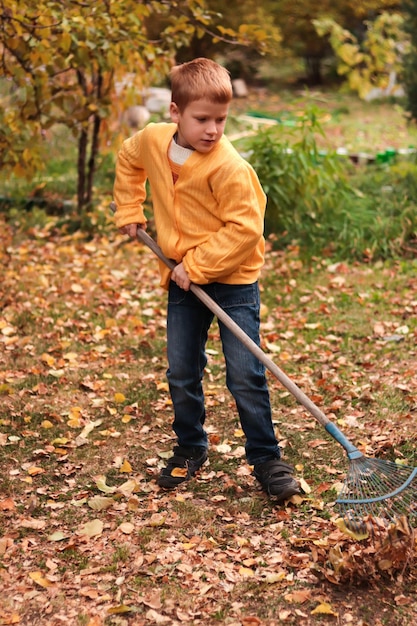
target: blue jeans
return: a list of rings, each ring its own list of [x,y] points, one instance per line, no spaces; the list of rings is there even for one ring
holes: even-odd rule
[[[190,291],[186,292],[171,281],[169,289],[167,325],[168,381],[174,409],[173,429],[177,437],[178,445],[186,447],[207,447],[208,443],[204,425],[206,417],[202,380],[207,362],[205,350],[209,328],[215,315]],[[263,364],[219,321],[220,334],[226,366],[226,384],[235,401],[246,442],[245,448],[248,464],[254,464],[281,457],[272,423],[270,400]],[[258,284],[242,285],[231,285],[212,283],[202,287],[259,346],[259,311],[260,301]]]

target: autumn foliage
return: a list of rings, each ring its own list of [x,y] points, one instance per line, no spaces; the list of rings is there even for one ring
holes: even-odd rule
[[[342,451],[275,380],[270,380],[276,430],[286,459],[294,464],[305,493],[278,507],[259,490],[244,457],[244,440],[225,383],[217,325],[211,329],[205,382],[211,459],[196,479],[172,494],[157,487],[154,478],[172,448],[171,408],[165,377],[165,295],[160,288],[153,254],[117,235],[112,225],[89,240],[80,234],[68,236],[52,218],[46,226],[23,229],[20,224],[2,221],[0,246],[2,311],[0,317],[1,407],[0,412],[1,624],[41,625],[76,624],[98,625],[185,624],[323,624],[411,624],[415,619],[415,535],[404,518],[388,529],[370,518],[365,536],[351,536],[339,523],[334,508],[335,496],[345,477],[348,462]],[[414,261],[366,266],[317,261],[317,267],[305,268],[295,249],[276,253],[269,246],[262,280],[263,294],[262,327],[263,347],[369,456],[414,461],[417,382],[413,358],[416,338],[417,285]]]

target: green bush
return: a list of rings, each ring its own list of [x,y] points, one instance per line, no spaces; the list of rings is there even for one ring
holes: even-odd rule
[[[250,161],[257,173],[268,198],[265,222],[266,234],[275,236],[281,246],[297,241],[304,249],[314,252],[326,247],[328,242],[332,242],[337,234],[337,225],[334,218],[339,206],[351,192],[347,180],[346,174],[339,157],[334,153],[323,153],[319,149],[315,135],[322,132],[318,119],[318,111],[312,107],[300,120],[299,125],[287,132],[289,139],[281,140],[282,129],[278,126],[274,126],[260,133],[249,142]]]
[[[389,165],[371,166],[356,172],[350,179],[358,192],[351,196],[342,208],[341,213],[343,217],[345,230],[337,241],[339,253],[350,258],[389,258],[401,256],[417,256],[417,165],[412,158]]]
[[[249,160],[256,170],[268,198],[265,222],[265,233],[274,240],[277,247],[283,248],[289,245],[298,245],[303,256],[323,255],[348,259],[365,259],[388,258],[400,255],[417,253],[417,165],[411,160],[390,164],[359,166],[356,170],[346,158],[341,158],[335,153],[322,153],[319,149],[316,137],[322,130],[318,120],[318,110],[312,109],[307,111],[299,126],[294,129],[288,139],[281,140],[282,130],[276,126],[260,133],[249,142]]]

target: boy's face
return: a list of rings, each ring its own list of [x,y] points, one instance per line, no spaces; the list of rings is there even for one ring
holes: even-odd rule
[[[178,132],[177,143],[181,146],[186,148],[193,149],[201,153],[209,153],[219,141],[223,134],[227,118],[229,108],[229,104],[225,104],[213,103],[205,99],[191,102],[181,113],[175,103],[171,103],[170,110],[171,120],[178,124]]]

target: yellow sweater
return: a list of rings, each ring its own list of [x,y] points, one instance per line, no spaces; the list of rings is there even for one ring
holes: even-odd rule
[[[216,282],[228,284],[249,284],[256,281],[264,261],[264,243],[263,233],[266,198],[254,170],[237,152],[224,135],[220,141],[208,154],[202,154],[195,151],[182,166],[178,180],[174,186],[168,159],[168,149],[177,128],[174,123],[159,123],[148,125],[123,143],[117,159],[114,197],[117,207],[115,222],[118,227],[133,223],[144,223],[143,204],[146,197],[146,179],[149,183],[159,246],[167,257],[183,263],[190,280],[198,285]],[[169,283],[170,270],[160,262],[161,283],[166,289]]]

